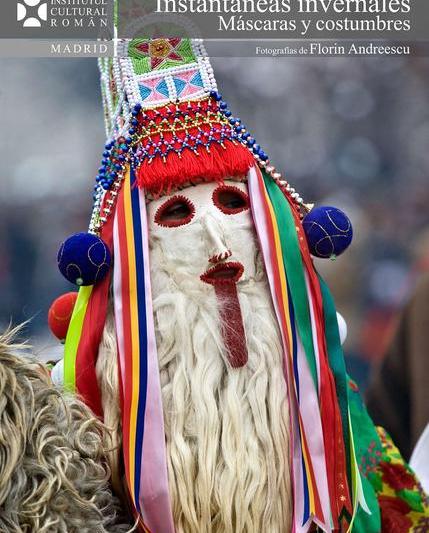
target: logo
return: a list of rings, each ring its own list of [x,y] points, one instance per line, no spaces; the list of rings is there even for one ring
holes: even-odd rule
[[[23,21],[23,27],[30,27],[34,28],[41,27],[42,23],[43,22],[47,21],[47,2],[42,2],[42,0],[22,0],[23,3],[17,1],[17,22]]]

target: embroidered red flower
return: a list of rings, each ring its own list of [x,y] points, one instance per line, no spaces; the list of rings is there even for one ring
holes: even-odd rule
[[[380,505],[382,528],[381,533],[408,533],[412,525],[412,521],[407,515],[411,510],[410,506],[404,501],[399,498],[388,496],[379,496],[378,500]]]
[[[394,464],[382,461],[379,466],[381,469],[383,482],[387,483],[390,487],[397,491],[403,489],[412,489],[415,485],[415,480],[414,476],[407,471],[405,467],[401,464]]]

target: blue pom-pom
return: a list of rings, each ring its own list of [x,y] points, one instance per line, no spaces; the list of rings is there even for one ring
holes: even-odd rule
[[[109,270],[111,263],[111,257],[110,252],[106,244],[98,236],[88,233],[78,233],[68,238],[61,246],[58,253],[58,266],[60,271],[68,281],[79,286],[85,286],[92,285],[104,278]]]
[[[303,226],[306,236],[311,254],[320,258],[331,258],[339,255],[345,251],[352,241],[353,233],[352,225],[349,219],[344,212],[337,208],[330,206],[319,206],[311,210],[305,217],[303,221]]]

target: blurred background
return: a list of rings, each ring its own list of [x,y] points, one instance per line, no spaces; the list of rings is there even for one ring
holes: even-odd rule
[[[319,267],[333,289],[338,309],[346,319],[349,331],[345,347],[348,367],[361,386],[365,388],[371,368],[383,355],[398,314],[420,274],[429,270],[429,60],[425,58],[213,58],[213,65],[222,93],[236,115],[243,120],[275,164],[308,202],[328,203],[344,209],[352,219],[355,235],[351,248],[335,261],[320,261]],[[2,129],[0,195],[0,327],[31,319],[26,330],[40,357],[51,359],[61,354],[61,346],[50,336],[47,326],[47,312],[52,299],[72,288],[57,271],[56,254],[61,241],[70,234],[87,229],[91,206],[91,191],[105,141],[96,61],[92,59],[1,60],[0,113]]]

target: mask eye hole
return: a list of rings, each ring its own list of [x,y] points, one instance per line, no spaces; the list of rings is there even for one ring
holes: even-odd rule
[[[246,193],[237,187],[224,185],[215,189],[213,193],[213,202],[224,214],[236,214],[249,209],[249,199]]]
[[[189,223],[192,219],[195,213],[195,207],[189,199],[181,195],[177,195],[169,199],[158,208],[155,214],[154,220],[158,225],[166,227],[177,227]]]

